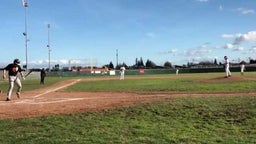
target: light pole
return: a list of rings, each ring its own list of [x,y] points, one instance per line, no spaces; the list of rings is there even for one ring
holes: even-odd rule
[[[49,72],[51,67],[50,62],[50,51],[51,53],[50,44],[50,24],[47,24],[48,32],[48,45],[47,43],[48,51],[49,65],[48,64]]]
[[[23,32],[23,34],[25,37],[25,45],[26,53],[25,51],[26,55],[25,53],[26,57],[26,68],[25,66],[27,72],[28,66],[28,43],[29,39],[28,41],[27,25],[27,14],[28,2],[27,4],[26,0],[22,0],[22,3],[25,10],[25,32]]]
[[[118,65],[118,49],[116,49],[116,69]]]

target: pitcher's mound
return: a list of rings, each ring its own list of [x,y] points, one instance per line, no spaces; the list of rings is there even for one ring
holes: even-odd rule
[[[228,82],[237,81],[235,82],[240,81],[244,81],[248,80],[248,79],[242,76],[232,76],[227,78],[224,76],[222,77],[218,77],[206,80],[202,81],[205,82]]]

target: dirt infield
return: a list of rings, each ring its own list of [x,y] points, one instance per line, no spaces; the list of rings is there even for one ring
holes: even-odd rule
[[[203,94],[196,93],[192,94],[162,93],[144,94],[112,92],[70,92],[60,91],[64,88],[74,84],[81,80],[69,80],[58,83],[51,87],[27,92],[23,92],[19,100],[14,94],[11,101],[5,101],[5,94],[1,94],[0,99],[0,118],[14,118],[33,117],[46,115],[57,114],[65,114],[78,112],[91,111],[110,109],[114,107],[120,107],[129,106],[133,104],[139,103],[146,102],[153,99],[162,98],[170,98],[176,96],[256,96],[256,93],[225,93]]]

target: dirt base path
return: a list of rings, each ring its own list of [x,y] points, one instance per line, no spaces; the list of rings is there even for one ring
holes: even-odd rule
[[[68,80],[56,84],[53,86],[33,91],[23,92],[19,100],[14,94],[11,101],[5,101],[5,94],[1,94],[0,101],[0,119],[7,118],[14,118],[33,117],[46,115],[57,114],[64,114],[80,112],[89,111],[95,111],[109,109],[116,107],[120,107],[129,106],[133,104],[139,103],[146,102],[153,99],[162,98],[170,98],[176,96],[256,96],[256,93],[224,93],[204,94],[196,93],[192,94],[172,93],[154,93],[144,94],[112,92],[65,92],[60,90],[64,88],[74,84],[81,80]]]

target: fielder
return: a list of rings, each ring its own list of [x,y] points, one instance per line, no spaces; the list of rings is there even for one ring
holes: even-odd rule
[[[120,80],[124,80],[124,78],[125,70],[126,70],[124,66],[123,65],[120,69]]]
[[[22,71],[22,70],[19,64],[20,64],[20,60],[19,59],[15,59],[12,63],[6,66],[3,70],[3,79],[7,78],[6,77],[6,71],[8,71],[9,81],[9,88],[7,94],[6,101],[10,101],[11,100],[11,96],[14,85],[14,83],[16,84],[18,88],[16,94],[18,98],[20,98],[20,94],[22,87],[22,85],[18,75],[19,72],[21,76],[24,80],[25,79],[23,74]]]
[[[241,75],[244,75],[245,66],[245,62],[243,61],[241,61],[240,64],[241,71]]]
[[[176,71],[176,75],[180,74],[179,73],[179,69],[177,67]]]
[[[228,57],[226,56],[224,56],[224,61],[225,59],[224,63],[226,75],[225,78],[231,77],[231,73],[229,69],[229,67],[230,63]]]

